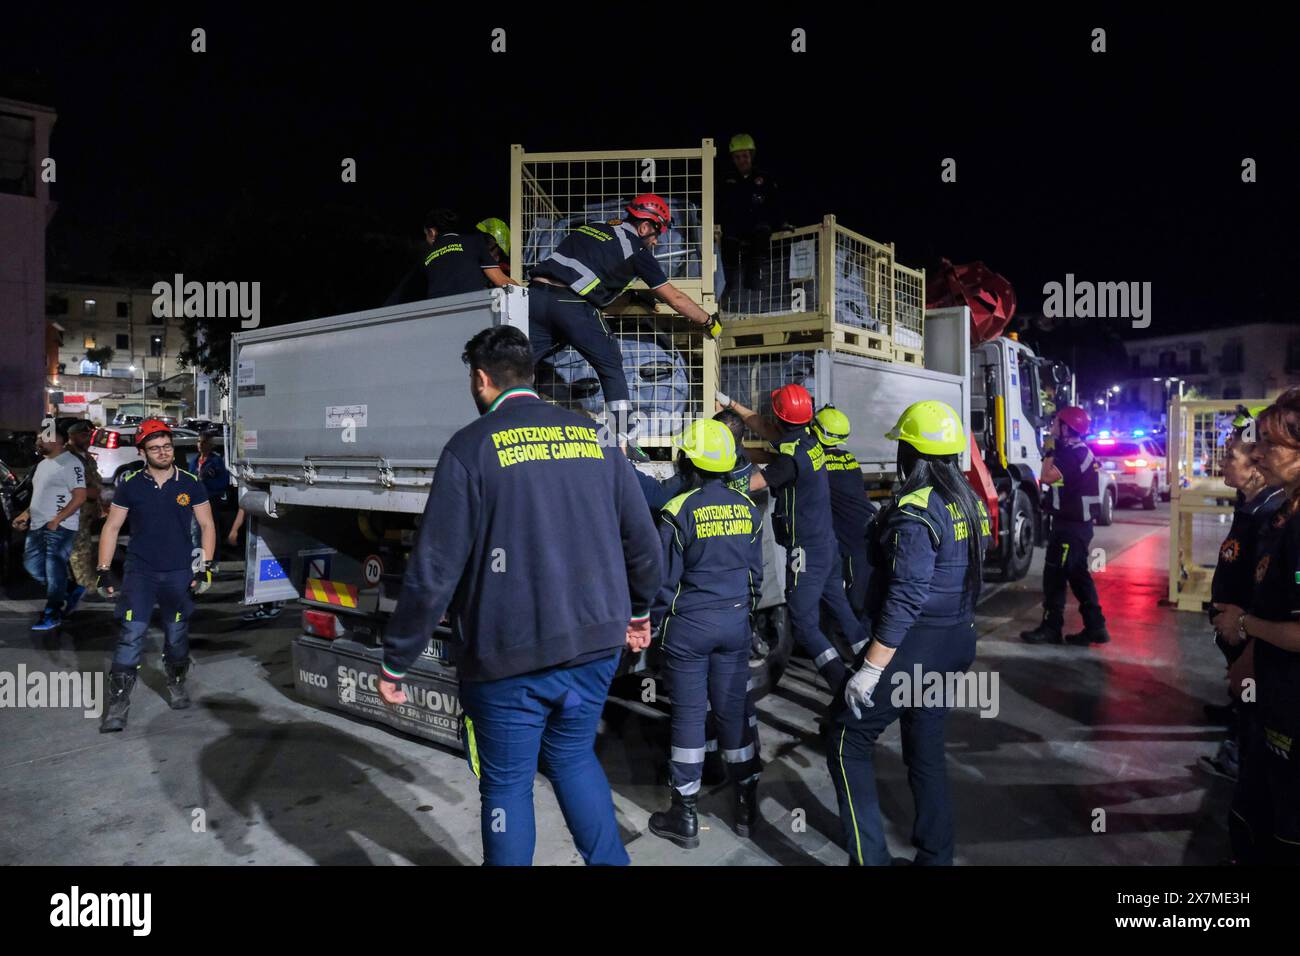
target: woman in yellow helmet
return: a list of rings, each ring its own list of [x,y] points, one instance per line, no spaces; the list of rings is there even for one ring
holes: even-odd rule
[[[968,670],[975,653],[974,613],[981,582],[982,557],[989,537],[988,514],[961,472],[959,462],[967,441],[957,412],[943,402],[927,401],[909,405],[887,437],[898,441],[897,467],[901,484],[892,502],[878,515],[871,543],[875,570],[867,605],[873,633],[833,715],[827,761],[835,784],[851,864],[888,866],[891,862],[880,817],[873,764],[875,740],[896,718],[901,721],[904,759],[917,809],[912,838],[918,864],[952,864],[953,829],[944,758],[946,714],[956,702],[932,693],[936,678],[943,689],[958,685],[948,677]]]
[[[666,573],[651,619],[659,628],[672,702],[670,775],[672,788],[670,809],[651,814],[649,831],[688,849],[699,845],[696,799],[701,786],[706,749],[706,714],[711,703],[721,751],[736,786],[736,831],[746,837],[757,820],[756,790],[759,766],[754,738],[745,716],[751,640],[750,613],[756,606],[762,586],[761,512],[748,496],[728,486],[727,480],[737,460],[733,432],[722,421],[696,420],[685,429],[679,440],[678,469],[688,480],[688,489],[668,502],[660,512],[660,529]]]

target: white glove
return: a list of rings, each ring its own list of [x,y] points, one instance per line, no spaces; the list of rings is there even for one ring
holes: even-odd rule
[[[717,390],[715,394],[716,401],[725,408],[729,408],[732,403],[732,399],[721,390]]]
[[[856,719],[861,717],[861,707],[873,707],[871,697],[883,673],[883,669],[865,660],[862,667],[848,681],[845,688],[845,701],[852,710]]]

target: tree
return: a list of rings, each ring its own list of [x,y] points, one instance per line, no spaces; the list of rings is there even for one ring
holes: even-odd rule
[[[105,346],[104,347],[87,349],[85,354],[89,360],[96,363],[101,366],[107,366],[111,361],[115,351],[113,347]]]

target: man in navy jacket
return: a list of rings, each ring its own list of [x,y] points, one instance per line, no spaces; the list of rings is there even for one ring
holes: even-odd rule
[[[520,330],[500,325],[480,332],[468,343],[462,359],[471,367],[471,390],[482,417],[456,433],[442,451],[417,540],[385,638],[381,696],[394,706],[406,700],[398,684],[426,647],[444,612],[450,617],[464,713],[463,733],[471,766],[479,778],[485,864],[531,864],[535,841],[532,789],[540,755],[580,854],[588,864],[627,864],[607,780],[593,750],[598,720],[624,645],[637,651],[650,643],[649,610],[663,574],[658,537],[637,481],[617,447],[602,446],[592,420],[545,403],[532,388],[533,362],[530,342]]]

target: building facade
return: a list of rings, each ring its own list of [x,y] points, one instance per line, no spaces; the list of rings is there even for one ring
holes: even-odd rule
[[[1171,396],[1178,394],[1180,383],[1185,393],[1193,389],[1202,398],[1215,400],[1252,399],[1272,399],[1288,387],[1300,385],[1300,324],[1262,322],[1125,342],[1130,367],[1122,372],[1116,369],[1116,382],[1121,389],[1110,405],[1115,414],[1147,416],[1152,422],[1159,422]]]
[[[54,212],[48,186],[58,173],[50,153],[50,136],[57,115],[47,107],[0,98],[0,343],[0,429],[31,430],[37,428],[46,408],[44,361],[47,343],[44,316],[45,274],[45,230]]]
[[[193,375],[180,369],[178,356],[186,341],[181,319],[154,316],[154,295],[149,289],[57,282],[47,284],[45,304],[47,324],[52,333],[46,360],[48,387],[60,414],[86,414],[98,420],[96,403],[118,406],[117,397],[155,400],[172,395],[189,410],[193,408]]]

